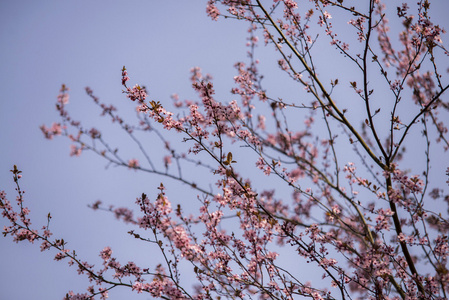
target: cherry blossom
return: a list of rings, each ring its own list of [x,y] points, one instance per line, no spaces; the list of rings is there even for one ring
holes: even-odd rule
[[[344,1],[241,0],[208,0],[205,13],[214,21],[233,19],[246,23],[246,59],[235,63],[235,75],[228,94],[221,94],[213,77],[194,66],[190,71],[190,81],[197,98],[182,99],[182,95],[173,94],[170,101],[149,98],[149,90],[134,81],[124,66],[121,71],[122,96],[136,113],[136,121],[123,117],[113,105],[104,103],[87,87],[86,94],[101,113],[127,135],[137,154],[123,154],[104,137],[101,129],[83,125],[69,114],[69,88],[63,84],[56,98],[56,107],[61,121],[39,127],[45,138],[65,137],[69,139],[71,157],[90,151],[111,165],[149,174],[158,180],[152,191],[137,191],[134,207],[108,207],[99,199],[89,207],[105,211],[132,228],[127,234],[161,253],[160,260],[140,265],[131,258],[119,261],[110,246],[98,251],[99,264],[83,261],[64,239],[55,237],[49,227],[50,213],[45,227],[33,227],[21,183],[22,175],[17,165],[11,170],[16,192],[15,198],[0,190],[2,217],[9,223],[2,231],[15,242],[39,243],[41,251],[50,250],[56,261],[65,261],[91,282],[85,293],[68,292],[64,299],[105,299],[116,286],[163,299],[295,299],[446,299],[449,292],[448,256],[449,252],[449,195],[440,180],[449,174],[444,156],[449,148],[447,122],[447,50],[443,43],[445,31],[432,16],[431,0],[395,4],[376,0],[352,6]],[[262,74],[264,59],[257,59],[261,37],[267,50],[273,50],[271,63],[279,67],[276,74]],[[162,145],[160,157],[144,147],[139,133]],[[196,194],[180,199],[171,196],[168,181]],[[272,90],[291,88],[295,93],[277,97]],[[337,70],[327,63],[330,57],[339,67],[343,61],[346,70]],[[183,277],[191,277],[196,284],[192,288],[184,284]],[[411,146],[419,155],[407,152]],[[273,79],[276,86],[264,83]]]

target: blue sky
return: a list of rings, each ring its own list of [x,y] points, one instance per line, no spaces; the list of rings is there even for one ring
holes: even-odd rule
[[[131,78],[130,85],[137,83],[148,86],[151,99],[168,102],[170,94],[179,93],[181,99],[195,97],[188,78],[190,68],[196,66],[213,75],[217,94],[223,95],[225,101],[232,100],[229,93],[235,73],[233,65],[237,60],[246,60],[246,24],[229,20],[213,22],[205,15],[205,1],[83,1],[33,1],[0,1],[0,61],[1,65],[0,134],[0,189],[6,190],[11,201],[15,198],[10,170],[15,163],[23,172],[22,188],[26,190],[26,200],[35,226],[39,228],[46,224],[46,217],[49,211],[53,217],[50,227],[56,236],[69,242],[68,248],[76,250],[82,258],[99,264],[98,253],[105,246],[111,246],[117,256],[125,260],[133,258],[141,262],[158,259],[157,254],[131,239],[126,233],[131,227],[118,223],[107,213],[90,211],[86,206],[100,198],[104,203],[133,207],[135,198],[143,192],[156,193],[160,178],[118,168],[105,169],[106,163],[90,153],[83,153],[80,158],[69,157],[69,142],[65,139],[45,140],[38,127],[43,124],[49,125],[59,119],[54,107],[60,86],[64,83],[70,88],[70,110],[74,117],[84,121],[91,126],[111,128],[109,123],[100,120],[98,111],[83,90],[88,85],[102,101],[113,104],[124,111],[125,116],[133,116],[132,107],[122,94],[121,69],[125,64]],[[61,299],[69,289],[83,293],[88,285],[87,281],[65,262],[54,262],[54,251],[40,253],[38,244],[12,243],[10,238],[0,237],[0,299]],[[110,292],[111,299],[149,299],[147,295],[129,294],[128,290],[119,288]],[[136,149],[128,147],[128,141],[108,130],[112,141],[116,139],[126,153],[132,156]],[[173,183],[171,193],[176,196],[184,195]],[[284,93],[279,79],[271,85]],[[266,70],[276,69],[276,61],[273,60]],[[329,61],[337,71],[341,65],[334,61]],[[150,150],[157,156],[159,149]],[[1,228],[7,223],[0,219]]]
[[[200,66],[224,84],[216,89],[229,90],[234,74],[233,64],[238,59],[245,59],[245,25],[231,22],[213,22],[205,15],[205,2],[199,1],[0,1],[1,72],[0,129],[1,150],[0,169],[0,188],[6,190],[11,201],[15,198],[10,170],[15,163],[23,172],[22,188],[26,190],[27,200],[35,227],[44,226],[48,211],[53,215],[51,227],[57,237],[62,237],[87,260],[96,261],[100,250],[105,246],[110,245],[117,255],[128,259],[138,246],[126,233],[130,229],[117,222],[107,213],[93,212],[86,206],[98,199],[110,204],[133,206],[135,198],[142,192],[156,192],[160,179],[113,167],[105,171],[105,162],[88,153],[79,158],[69,157],[69,142],[65,139],[45,140],[38,127],[43,124],[50,125],[59,118],[53,106],[62,82],[70,88],[70,109],[74,117],[84,121],[91,126],[101,127],[100,112],[91,102],[83,90],[89,85],[101,100],[128,111],[128,116],[133,116],[132,107],[121,92],[121,67],[126,64],[131,78],[130,84],[144,84],[149,88],[152,99],[170,101],[169,96],[174,92],[186,97],[194,96],[188,77],[190,68]],[[84,292],[88,282],[64,262],[53,261],[54,252],[40,253],[38,244],[12,243],[10,238],[1,237],[0,242],[1,254],[0,299],[61,299],[69,289]],[[118,289],[111,293],[111,299],[122,299],[130,292]],[[129,299],[148,299],[148,296],[133,295]],[[141,259],[156,258],[146,253]],[[7,223],[2,219],[0,225]]]

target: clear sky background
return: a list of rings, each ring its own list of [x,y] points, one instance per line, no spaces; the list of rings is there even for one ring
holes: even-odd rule
[[[129,237],[126,232],[132,228],[115,221],[111,215],[104,212],[93,212],[86,206],[99,199],[108,204],[133,207],[135,198],[143,192],[154,193],[161,180],[152,176],[118,168],[105,169],[106,163],[91,153],[83,153],[80,158],[69,157],[69,142],[64,137],[49,141],[44,138],[38,127],[43,124],[49,125],[59,119],[54,107],[60,86],[64,83],[70,88],[70,111],[75,118],[99,128],[106,124],[99,120],[100,112],[83,90],[88,85],[102,101],[113,104],[124,111],[124,116],[133,116],[132,107],[121,92],[121,68],[125,64],[131,78],[130,85],[137,83],[147,85],[151,99],[168,102],[170,94],[179,93],[182,99],[194,96],[188,77],[190,68],[199,66],[213,75],[217,94],[226,95],[226,101],[231,100],[229,93],[235,74],[233,63],[246,59],[246,23],[229,20],[213,22],[205,15],[205,1],[133,1],[55,1],[12,1],[2,0],[0,4],[0,144],[0,189],[5,189],[11,202],[15,197],[10,170],[15,163],[23,172],[22,188],[26,190],[26,201],[31,210],[32,223],[39,228],[46,224],[46,217],[49,211],[53,217],[50,227],[56,237],[61,237],[69,242],[68,248],[77,250],[79,256],[99,265],[98,253],[105,246],[111,246],[115,254],[125,262],[133,258],[139,262],[157,259],[157,255]],[[54,262],[55,251],[39,252],[39,244],[12,243],[10,238],[0,238],[0,299],[61,299],[67,291],[84,292],[89,283],[64,261]],[[150,299],[148,295],[131,294],[126,288],[116,288],[110,294],[110,299]],[[135,150],[127,148],[127,141],[111,133],[111,137],[123,142],[120,146],[132,156]],[[440,13],[447,13],[448,5],[444,4]],[[272,60],[271,68],[276,70],[276,61]],[[172,185],[178,196],[183,194]],[[0,218],[1,227],[7,223]],[[155,156],[159,149],[153,148]]]

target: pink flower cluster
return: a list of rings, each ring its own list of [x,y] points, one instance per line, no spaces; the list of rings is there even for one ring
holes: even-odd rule
[[[57,123],[53,123],[51,127],[49,128],[48,129],[45,125],[41,125],[40,128],[41,130],[44,134],[45,138],[52,140],[54,136],[62,135],[61,134],[62,132],[62,128],[61,124]]]

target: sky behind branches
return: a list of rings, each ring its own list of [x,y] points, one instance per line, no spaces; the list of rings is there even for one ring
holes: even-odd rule
[[[65,139],[45,140],[38,126],[59,121],[54,106],[61,83],[70,87],[70,110],[73,116],[91,126],[107,127],[106,132],[119,141],[124,152],[133,155],[133,150],[126,148],[128,141],[110,129],[109,123],[99,118],[100,112],[85,93],[84,88],[88,85],[102,101],[114,104],[130,118],[135,114],[122,92],[121,69],[125,64],[131,78],[130,85],[137,83],[147,86],[152,100],[169,101],[170,94],[179,93],[181,98],[196,98],[188,78],[190,68],[198,66],[213,76],[217,95],[224,95],[224,101],[233,100],[229,93],[236,73],[233,67],[234,62],[246,60],[246,23],[229,20],[213,22],[205,15],[205,1],[53,1],[0,1],[0,38],[1,86],[2,94],[0,102],[0,188],[7,191],[10,201],[15,197],[10,170],[15,163],[23,172],[22,184],[35,226],[39,228],[45,225],[48,211],[53,217],[50,227],[56,237],[62,237],[69,242],[68,249],[79,249],[79,255],[89,261],[95,261],[99,264],[98,253],[105,246],[110,246],[119,258],[134,257],[138,263],[158,258],[157,253],[142,251],[142,244],[136,242],[126,234],[130,227],[116,221],[109,213],[91,211],[87,206],[99,199],[108,204],[133,207],[135,198],[143,192],[154,193],[161,180],[147,175],[112,167],[105,169],[106,163],[90,153],[83,153],[80,158],[69,157],[69,142]],[[65,261],[54,262],[54,251],[39,252],[39,243],[31,246],[27,243],[13,244],[10,238],[0,237],[0,299],[61,299],[67,291],[84,292],[88,284],[83,276],[78,276],[75,267],[69,268]],[[130,295],[128,290],[119,288],[111,292],[109,299],[149,299],[148,295]],[[184,191],[172,184],[171,194],[180,198]],[[274,58],[265,71],[277,70]],[[446,3],[436,13],[437,17],[449,8]],[[283,92],[278,80],[271,84]],[[4,219],[0,219],[0,226],[7,225]],[[158,148],[150,150],[157,154]],[[261,49],[262,58],[265,52]]]
[[[245,59],[246,24],[213,22],[205,15],[205,2],[198,1],[1,1],[0,6],[0,49],[2,98],[0,102],[0,138],[1,142],[0,177],[0,188],[6,190],[11,201],[15,198],[10,170],[15,163],[23,172],[22,186],[26,191],[26,200],[32,212],[31,217],[37,227],[45,225],[48,211],[53,217],[50,227],[57,237],[62,237],[87,260],[96,261],[100,250],[109,245],[119,257],[147,259],[157,259],[156,254],[134,254],[135,247],[147,247],[134,242],[126,233],[130,228],[118,222],[109,214],[102,212],[92,212],[87,206],[98,199],[117,206],[134,206],[134,200],[144,191],[156,194],[160,179],[113,167],[105,170],[106,163],[90,153],[85,153],[79,158],[69,157],[69,143],[66,139],[45,140],[38,126],[60,120],[54,106],[62,83],[70,88],[70,110],[75,119],[84,120],[89,126],[108,127],[110,123],[100,119],[100,110],[92,104],[84,89],[88,85],[102,101],[116,105],[126,117],[134,117],[132,106],[122,93],[121,69],[125,64],[130,74],[132,86],[137,83],[148,86],[151,98],[167,102],[172,93],[193,97],[189,79],[189,69],[200,65],[207,72],[215,71],[214,78],[229,89],[234,75],[233,65],[237,59]],[[78,276],[75,267],[69,268],[66,262],[53,261],[54,252],[39,252],[39,244],[13,243],[10,237],[0,239],[0,299],[60,299],[70,290],[84,292],[88,284],[84,277]],[[111,299],[123,299],[130,293],[125,288],[111,292]],[[125,140],[118,136],[123,151],[128,151]],[[148,299],[148,295],[133,295],[129,299]],[[8,224],[1,218],[1,227]]]

